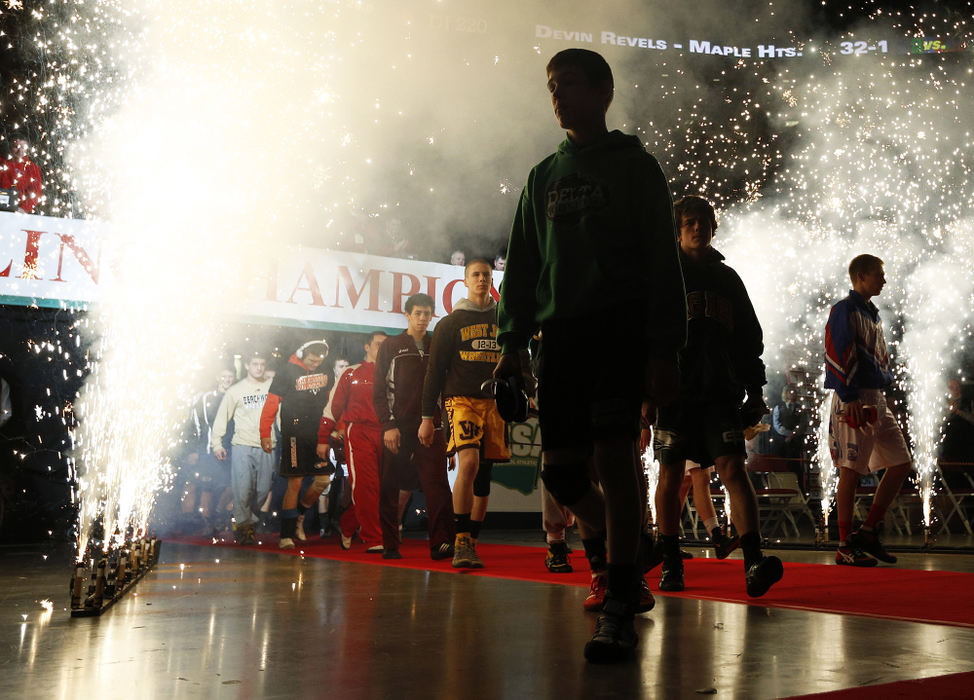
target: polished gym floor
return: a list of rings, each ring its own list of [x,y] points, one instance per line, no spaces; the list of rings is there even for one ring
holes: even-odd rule
[[[98,618],[71,618],[68,609],[69,551],[36,547],[0,547],[0,698],[198,697],[217,698],[502,698],[677,697],[770,698],[821,692],[974,670],[974,629],[697,600],[658,596],[656,608],[636,621],[641,640],[637,662],[604,668],[585,663],[581,650],[593,631],[594,616],[583,613],[584,588],[339,562],[222,547],[198,547],[165,542],[160,562],[120,601]],[[901,554],[901,567],[974,572],[974,556],[967,554]],[[784,561],[829,562],[832,551],[777,551]],[[540,544],[537,533],[520,533],[523,543]],[[493,536],[508,543],[519,539],[508,533]]]

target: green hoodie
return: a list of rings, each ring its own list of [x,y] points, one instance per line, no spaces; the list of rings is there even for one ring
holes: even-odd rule
[[[645,151],[637,137],[613,131],[591,144],[579,147],[567,138],[553,154],[531,169],[512,227],[498,313],[498,341],[505,353],[524,348],[543,321],[584,317],[624,302],[644,300],[650,309],[651,326],[644,331],[653,355],[669,355],[683,347],[686,336],[686,300],[676,241],[672,204],[667,183],[657,160]]]

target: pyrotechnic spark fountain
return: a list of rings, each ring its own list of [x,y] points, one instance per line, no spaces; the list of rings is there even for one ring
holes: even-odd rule
[[[915,460],[917,486],[923,498],[925,527],[932,525],[930,503],[936,470],[936,449],[943,428],[945,380],[970,334],[974,311],[970,270],[974,263],[971,245],[971,137],[968,116],[974,106],[967,91],[968,67],[946,65],[942,62],[888,57],[881,60],[833,62],[827,75],[785,86],[807,126],[805,144],[791,155],[765,198],[733,208],[725,217],[723,249],[745,279],[766,332],[766,361],[770,366],[812,369],[821,387],[822,341],[829,305],[845,295],[847,262],[858,253],[871,252],[885,259],[889,285],[875,301],[881,308],[906,393],[905,414]],[[827,449],[827,425],[819,430],[818,458],[823,475],[832,472]],[[970,37],[971,27],[954,25],[950,33]],[[827,501],[834,491],[834,479],[827,479]],[[815,409],[821,421],[828,412],[820,405]]]

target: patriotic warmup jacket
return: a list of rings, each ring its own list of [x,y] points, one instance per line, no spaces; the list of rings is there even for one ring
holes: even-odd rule
[[[843,403],[859,399],[859,389],[886,389],[892,382],[889,356],[877,307],[854,290],[850,290],[849,295],[832,307],[826,328],[825,347],[825,363],[826,369],[825,388],[834,389]]]

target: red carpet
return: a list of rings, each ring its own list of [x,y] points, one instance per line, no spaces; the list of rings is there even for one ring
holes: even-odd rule
[[[974,684],[974,672],[966,672],[928,678],[914,679],[884,684],[858,687],[823,693],[799,696],[795,698],[806,698],[810,700],[845,700],[853,698],[857,700],[888,700],[898,698],[922,698],[942,700],[967,699],[972,697],[972,684]]]
[[[785,562],[785,577],[766,595],[759,599],[748,598],[744,589],[742,561],[695,558],[685,563],[687,590],[682,593],[667,593],[662,595],[794,609],[970,627],[974,626],[974,574],[940,571],[921,571],[886,567],[860,568]],[[571,557],[577,571],[571,574],[550,574],[544,566],[544,547],[536,547],[479,543],[477,549],[487,567],[482,570],[455,570],[449,560],[431,561],[426,541],[407,538],[401,546],[402,560],[385,560],[378,554],[366,554],[362,543],[356,543],[350,551],[341,551],[336,538],[321,540],[314,538],[295,550],[283,551],[276,548],[277,536],[265,536],[264,545],[249,548],[270,553],[298,555],[342,561],[536,582],[589,587],[590,578],[584,558],[578,551]],[[197,545],[238,546],[229,541],[216,542],[202,537],[171,538],[171,541]],[[657,592],[658,569],[649,575],[650,586]]]

